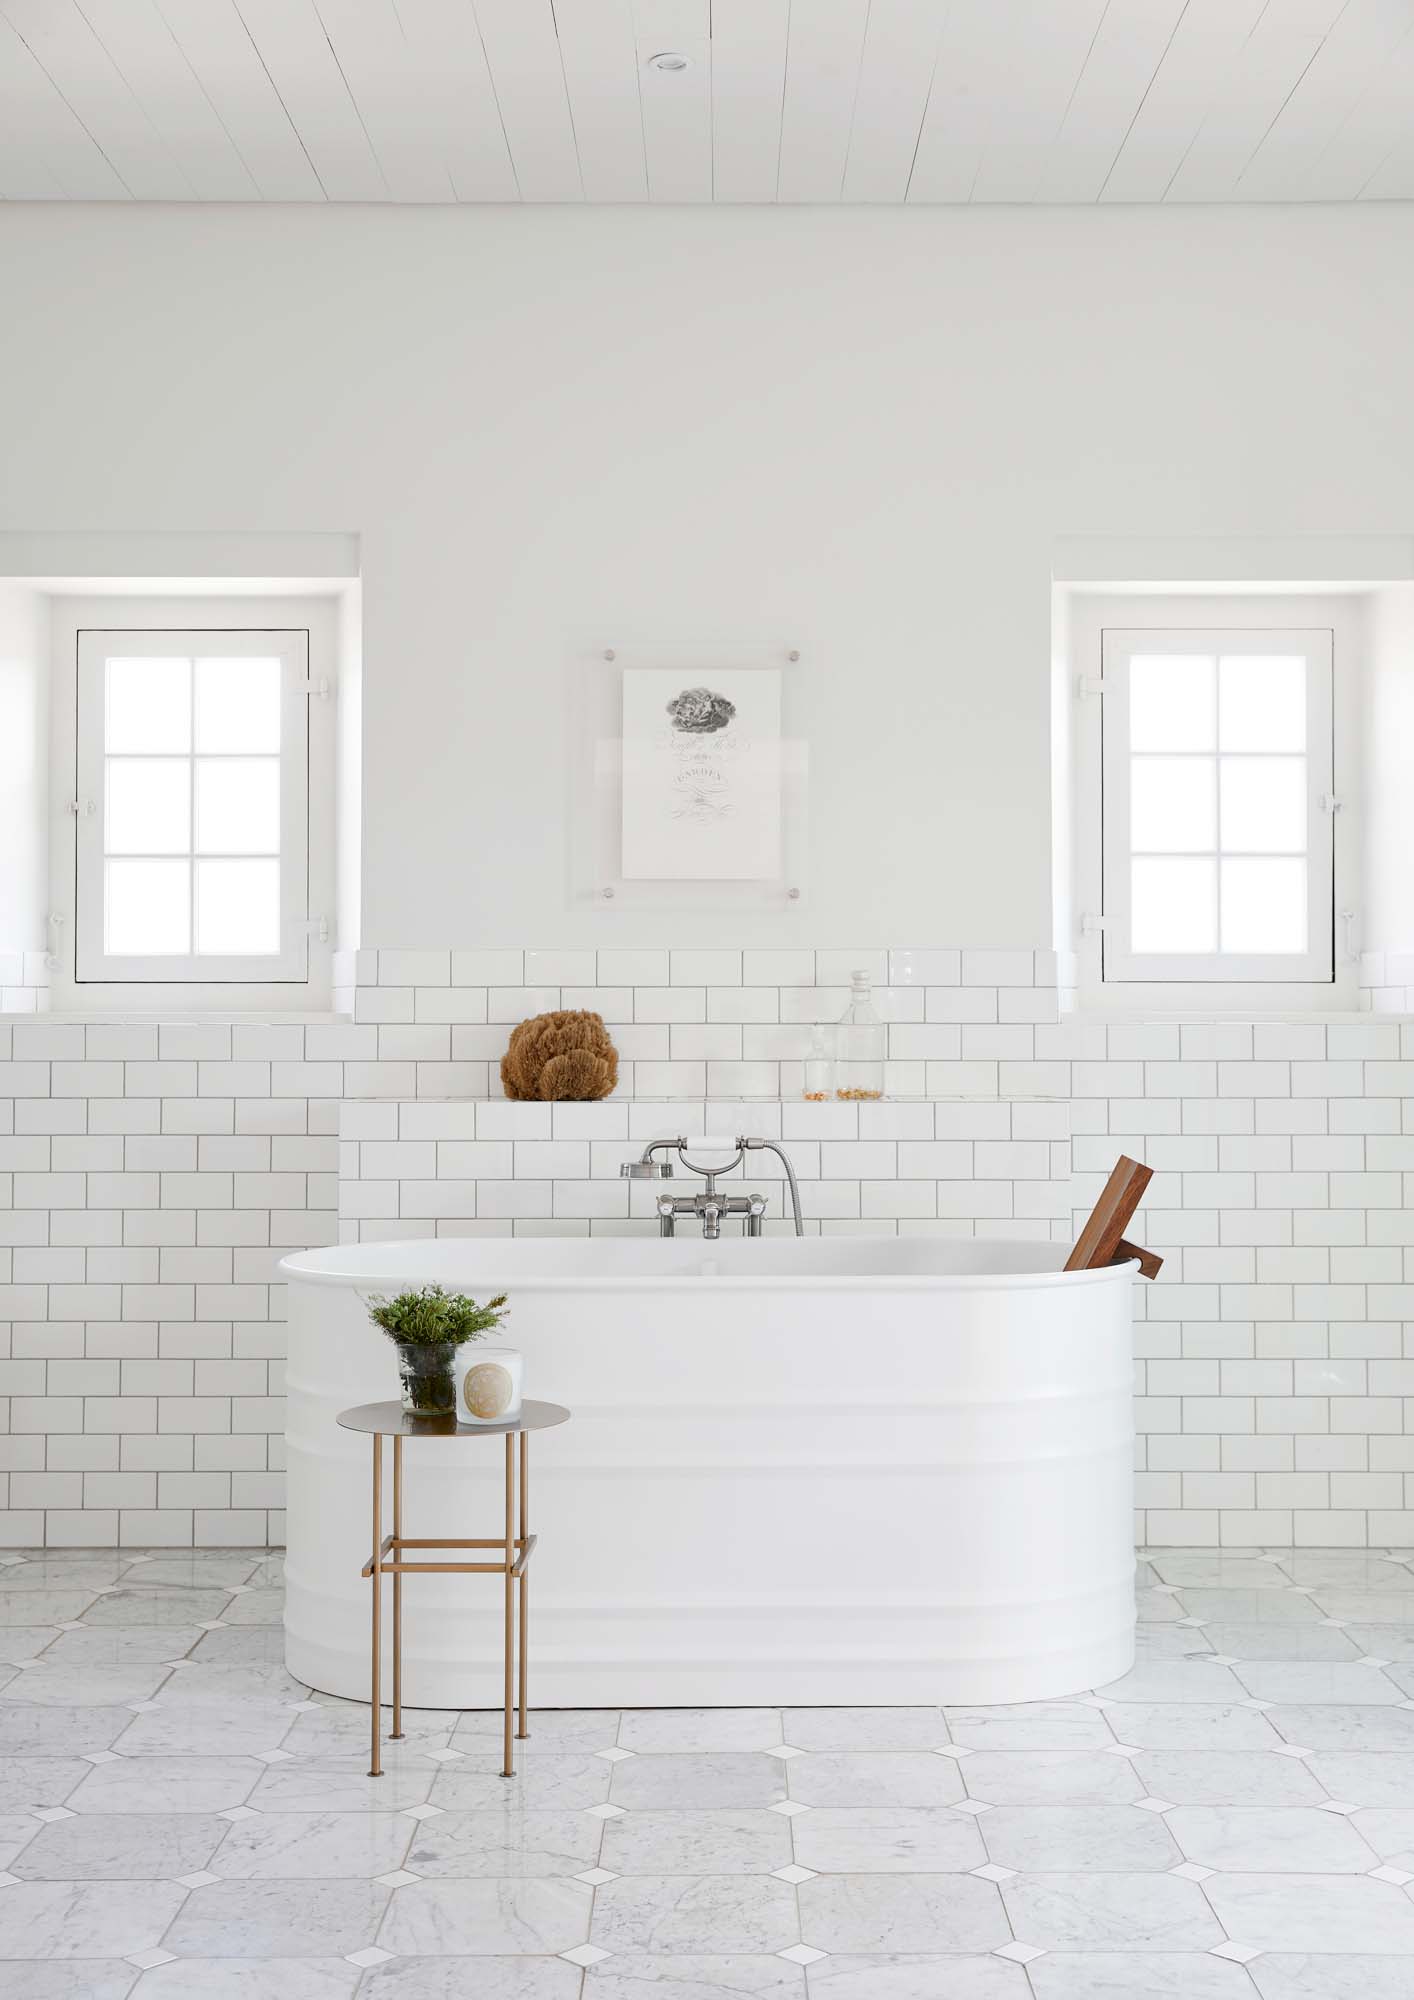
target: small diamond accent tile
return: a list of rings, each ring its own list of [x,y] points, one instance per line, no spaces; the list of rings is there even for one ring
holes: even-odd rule
[[[125,1705],[135,1714],[141,1714],[159,1711],[161,1705],[155,1701],[147,1700],[140,1700]]]
[[[1121,1743],[1104,1746],[1103,1754],[1109,1754],[1129,1758],[1133,1758],[1143,1753],[1139,1747]]]
[[[994,1955],[1016,1962],[1023,1965],[1044,1955],[1046,1948],[1033,1946],[1017,1941],[995,1948]]]
[[[993,1809],[990,1802],[967,1799],[952,1802],[952,1810],[969,1814],[975,1817]]]
[[[237,1823],[260,1816],[256,1810],[246,1806],[240,1805],[224,1811],[216,1815],[230,1822]]]
[[[422,1753],[426,1758],[439,1764],[462,1760],[465,1753],[449,1747],[441,1747],[427,1750]]]
[[[1241,1663],[1239,1656],[1215,1654],[1207,1655],[1208,1663],[1231,1667]]]
[[[440,1816],[444,1809],[431,1804],[419,1804],[402,1809],[402,1816],[415,1820],[423,1820]]]
[[[954,1744],[947,1744],[936,1747],[934,1754],[956,1760],[960,1760],[975,1753],[968,1747]]]
[[[386,1962],[396,1955],[376,1946],[369,1946],[358,1951],[343,1955],[346,1962],[361,1967],[370,1967]]]
[[[781,1958],[800,1965],[808,1965],[818,1961],[827,1956],[824,1952],[802,1943],[783,1948],[775,1954]]]
[[[216,1882],[222,1878],[208,1871],[198,1871],[174,1879],[181,1886],[191,1889],[202,1887]]]
[[[991,1863],[974,1868],[968,1872],[975,1876],[997,1883],[1013,1878],[1017,1871]]]
[[[280,1762],[293,1760],[293,1753],[277,1748],[270,1750],[254,1753],[256,1759],[268,1765]]]
[[[395,1870],[372,1878],[380,1883],[391,1888],[396,1888],[422,1879],[417,1873],[404,1869]]]
[[[1414,1875],[1386,1864],[1367,1872],[1372,1878],[1392,1883],[1398,1886],[1404,1886],[1414,1880]]]
[[[1375,1656],[1360,1656],[1355,1664],[1375,1669],[1381,1669],[1393,1663],[1389,1660]]]
[[[774,1803],[766,1809],[788,1817],[808,1812],[811,1808],[801,1803],[789,1799]]]
[[[1348,1816],[1360,1810],[1359,1806],[1354,1804],[1337,1800],[1326,1800],[1319,1803],[1319,1809],[1344,1816]]]
[[[1166,1871],[1170,1874],[1196,1882],[1208,1879],[1216,1871],[1190,1862],[1185,1862],[1177,1865]]]
[[[151,1969],[175,1961],[177,1955],[158,1948],[153,1948],[127,1955],[126,1962],[142,1970]]]
[[[579,1873],[573,1878],[583,1883],[595,1887],[620,1878],[615,1872],[596,1867]]]
[[[575,1965],[585,1967],[596,1963],[610,1956],[609,1952],[592,1944],[587,1943],[567,1949],[558,1954],[559,1957]]]
[[[110,1750],[102,1750],[90,1753],[83,1753],[83,1760],[95,1765],[102,1765],[121,1760],[118,1754]]]
[[[1077,1698],[1079,1704],[1101,1709],[1107,1705],[1103,1698],[1093,1693],[1088,1693]]]
[[[225,1620],[221,1619],[207,1621],[197,1621],[201,1628],[209,1631],[219,1629],[224,1629]]]
[[[1259,1713],[1264,1712],[1275,1706],[1272,1702],[1256,1698],[1246,1698],[1235,1705]]]
[[[792,1864],[769,1872],[777,1879],[794,1884],[816,1878],[817,1871]]]
[[[1146,1795],[1135,1802],[1140,1808],[1158,1813],[1164,1813],[1172,1808],[1172,1802],[1166,1801],[1156,1796]]]
[[[1329,1629],[1346,1630],[1349,1622],[1335,1618],[1325,1618],[1319,1621],[1322,1626]]]
[[[634,1756],[633,1752],[617,1746],[609,1746],[593,1753],[598,1758],[613,1763],[626,1760]]]
[[[311,1700],[304,1700],[290,1704],[292,1711],[296,1713],[320,1713],[325,1705]]]
[[[584,1809],[588,1815],[604,1819],[619,1817],[624,1815],[625,1809],[615,1804],[605,1803],[589,1807]]]
[[[1247,1946],[1235,1941],[1226,1941],[1211,1948],[1209,1954],[1231,1960],[1244,1965],[1261,1955],[1261,1949]]]
[[[78,1816],[68,1808],[61,1806],[35,1809],[33,1817],[45,1823],[53,1823]]]
[[[769,1746],[764,1753],[783,1761],[789,1760],[807,1753],[797,1747],[785,1744],[777,1746]]]
[[[0,1888],[11,1886],[15,1884],[21,1879],[8,1871],[0,1871]]]
[[[1303,1759],[1314,1754],[1311,1750],[1301,1746],[1284,1743],[1274,1747],[1273,1754]]]

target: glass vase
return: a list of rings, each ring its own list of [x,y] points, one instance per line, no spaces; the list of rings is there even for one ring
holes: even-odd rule
[[[454,1417],[457,1410],[457,1344],[397,1342],[403,1412],[411,1418],[437,1418]]]

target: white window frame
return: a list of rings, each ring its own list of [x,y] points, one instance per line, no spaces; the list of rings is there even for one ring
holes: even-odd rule
[[[52,651],[50,860],[52,1004],[57,1011],[112,1012],[120,1014],[260,1012],[264,1016],[322,1011],[330,1005],[335,899],[335,800],[340,601],[337,595],[209,586],[185,592],[58,592],[51,600]],[[96,967],[92,952],[81,953],[78,934],[102,904],[79,894],[79,850],[88,823],[101,828],[100,794],[79,786],[79,657],[81,634],[92,631],[173,641],[177,634],[220,634],[223,653],[239,634],[298,633],[306,639],[305,690],[300,694],[307,798],[300,821],[305,849],[303,909],[288,920],[302,926],[297,952],[239,962],[193,958],[153,960],[145,976],[129,977],[112,961]],[[253,649],[270,655],[268,642]],[[95,811],[82,810],[91,797]]]
[[[1076,955],[1076,1005],[1097,1015],[1267,1016],[1354,1011],[1359,1005],[1361,766],[1360,713],[1365,666],[1366,608],[1362,595],[1325,589],[1126,587],[1074,587],[1065,595],[1063,660],[1071,691],[1069,832],[1071,897],[1066,927]],[[1233,650],[1271,646],[1313,632],[1328,637],[1330,665],[1330,779],[1324,788],[1336,804],[1329,815],[1330,893],[1323,907],[1334,940],[1329,965],[1323,957],[1318,975],[1258,958],[1243,965],[1228,953],[1167,965],[1148,954],[1142,962],[1127,950],[1127,886],[1106,882],[1104,750],[1126,740],[1125,718],[1114,714],[1116,678],[1103,671],[1106,633],[1142,636],[1144,651],[1180,636],[1191,647],[1197,634],[1230,636]]]
[[[239,984],[306,981],[308,976],[308,635],[307,631],[191,627],[184,629],[85,629],[78,634],[77,661],[75,982]],[[105,945],[105,846],[107,757],[105,739],[106,664],[114,658],[188,658],[204,653],[230,658],[279,658],[281,668],[279,893],[280,897],[280,945],[275,953],[230,955],[192,953],[137,956],[110,953]]]

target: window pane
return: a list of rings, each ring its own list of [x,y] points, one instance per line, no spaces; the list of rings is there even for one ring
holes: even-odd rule
[[[1220,746],[1226,751],[1303,751],[1306,747],[1306,662],[1301,656],[1223,656],[1219,667]]]
[[[1246,953],[1301,953],[1307,949],[1307,871],[1305,859],[1240,859],[1222,861],[1222,951]]]
[[[1135,655],[1130,662],[1130,749],[1137,751],[1211,750],[1216,747],[1215,695],[1215,661],[1210,657],[1191,655]]]
[[[1214,951],[1217,940],[1215,862],[1209,858],[1136,858],[1131,865],[1132,897],[1131,948],[1134,953],[1185,953]]]
[[[1307,846],[1306,758],[1302,757],[1224,757],[1220,770],[1222,849],[1264,853],[1304,853]]]
[[[280,749],[281,665],[279,659],[202,657],[196,661],[196,707],[195,746],[198,751],[215,753],[276,752]]]
[[[1215,760],[1199,757],[1136,756],[1131,759],[1131,849],[1143,852],[1188,852],[1210,850],[1216,847]]]
[[[190,845],[189,763],[184,758],[109,758],[105,768],[105,851],[118,854],[186,854]]]
[[[109,658],[106,662],[105,749],[111,753],[185,752],[190,748],[191,661],[177,658]]]
[[[196,767],[197,852],[206,853],[278,853],[280,828],[279,761],[274,758],[236,758],[232,759],[198,759]]]
[[[105,871],[105,950],[114,955],[180,955],[190,951],[189,862],[184,860],[108,860]]]
[[[257,954],[278,952],[280,944],[279,909],[279,863],[273,860],[205,860],[197,863],[196,952],[203,954]]]

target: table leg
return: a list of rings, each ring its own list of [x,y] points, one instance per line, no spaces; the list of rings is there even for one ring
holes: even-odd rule
[[[393,1609],[393,1647],[392,1670],[393,1695],[392,1738],[397,1741],[403,1737],[401,1712],[402,1652],[402,1576],[400,1567],[394,1569],[392,1585]],[[403,1437],[396,1434],[393,1441],[393,1526],[395,1563],[401,1565],[403,1465]]]
[[[519,1721],[518,1736],[524,1740],[527,1736],[528,1563],[519,1579],[519,1651],[518,1660],[519,1682]],[[521,1432],[519,1444],[520,1493],[519,1498],[519,1541],[523,1551],[528,1535],[528,1433]]]
[[[373,1537],[371,1579],[371,1762],[369,1776],[381,1776],[380,1740],[381,1662],[381,1581],[382,1559],[381,1549],[382,1465],[381,1438],[376,1432],[372,1439],[372,1497]]]
[[[515,1580],[512,1573],[515,1559],[514,1526],[514,1433],[507,1433],[505,1441],[504,1576],[503,1683],[504,1726],[503,1731],[503,1776],[513,1776],[513,1693]]]

